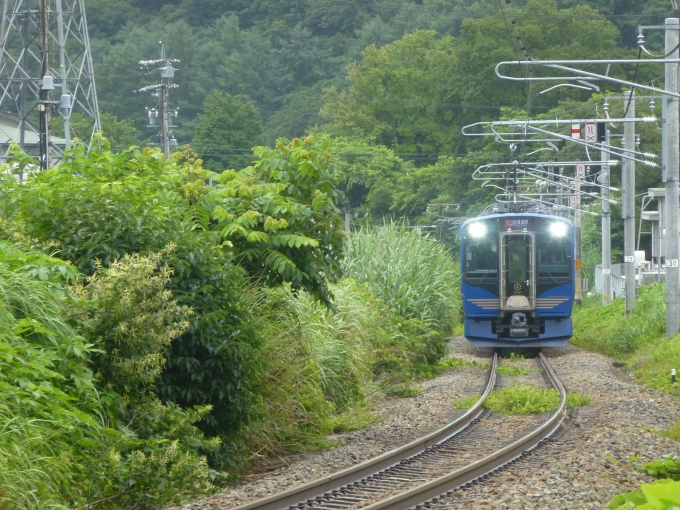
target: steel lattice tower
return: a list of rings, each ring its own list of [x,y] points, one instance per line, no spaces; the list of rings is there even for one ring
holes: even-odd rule
[[[39,156],[41,169],[50,166],[50,159],[60,157],[64,149],[76,136],[89,145],[95,133],[101,130],[84,0],[3,0],[0,34],[0,158],[5,158],[10,142],[17,142],[27,153]]]

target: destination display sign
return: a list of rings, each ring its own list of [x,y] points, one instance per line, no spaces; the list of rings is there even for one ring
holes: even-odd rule
[[[521,219],[506,219],[505,222],[505,227],[508,228],[527,228],[529,224],[529,222],[528,218],[523,218]]]

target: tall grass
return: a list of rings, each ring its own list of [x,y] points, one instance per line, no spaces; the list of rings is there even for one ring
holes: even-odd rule
[[[61,303],[61,297],[48,281],[38,281],[19,268],[11,269],[0,260],[0,509],[47,509],[66,508],[68,496],[64,491],[64,483],[76,469],[70,464],[74,444],[93,429],[94,421],[80,409],[95,409],[98,405],[97,394],[92,384],[92,374],[87,367],[88,348],[71,327]]]
[[[323,439],[326,435],[336,429],[348,426],[347,421],[370,390],[372,376],[371,363],[374,351],[382,336],[380,305],[368,290],[348,281],[343,281],[333,286],[337,311],[332,311],[303,291],[297,296],[286,286],[270,289],[254,290],[251,299],[255,313],[254,319],[263,339],[260,355],[263,372],[263,390],[259,425],[250,426],[247,439],[257,456],[264,457],[303,450]]]
[[[447,334],[458,319],[460,311],[459,269],[448,250],[442,245],[427,237],[422,236],[402,223],[388,223],[378,228],[363,227],[358,231],[349,233],[346,240],[343,268],[346,276],[367,285],[397,315],[429,322],[440,332]]]
[[[661,284],[653,284],[639,288],[639,295],[629,318],[625,319],[625,303],[621,298],[603,308],[599,295],[585,299],[580,309],[576,309],[573,315],[574,329],[573,343],[580,347],[618,358],[624,358],[653,343],[665,334],[665,286]]]
[[[36,419],[27,419],[13,413],[4,402],[0,402],[0,509],[65,509],[69,508],[61,502],[60,488],[52,476],[54,472],[64,468],[63,463],[68,454],[60,448],[55,448],[54,434],[56,422]],[[62,458],[61,464],[56,460]]]

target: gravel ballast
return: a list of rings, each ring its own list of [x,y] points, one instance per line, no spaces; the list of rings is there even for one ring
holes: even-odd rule
[[[558,440],[536,450],[527,457],[501,470],[479,485],[457,491],[442,503],[451,508],[555,509],[604,508],[613,495],[634,489],[641,483],[652,482],[652,478],[634,469],[638,465],[669,453],[680,454],[679,444],[652,431],[671,427],[680,417],[680,404],[671,396],[639,386],[621,370],[613,367],[612,359],[568,345],[558,349],[545,349],[544,353],[567,388],[592,398],[595,405],[577,409],[565,423],[565,431]],[[251,476],[238,486],[183,507],[196,510],[231,508],[305,483],[340,470],[405,444],[449,422],[462,412],[452,408],[455,401],[478,393],[484,382],[486,370],[466,367],[444,372],[434,379],[419,383],[422,393],[413,397],[392,399],[376,404],[378,423],[366,429],[329,437],[339,445],[324,451],[285,458],[286,465],[268,473]],[[491,350],[473,348],[463,337],[449,340],[450,354],[462,360],[488,362]],[[538,373],[517,377],[503,376],[503,385],[518,384],[545,385]],[[535,360],[512,362],[504,359],[504,363],[535,369]]]

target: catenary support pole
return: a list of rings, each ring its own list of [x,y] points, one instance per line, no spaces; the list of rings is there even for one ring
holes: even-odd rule
[[[634,304],[636,292],[635,269],[635,161],[625,158],[622,167],[622,193],[624,228],[624,256],[625,278],[625,305],[626,317],[630,315]],[[635,150],[635,123],[626,121],[624,128],[624,149],[628,155]],[[625,118],[635,118],[635,96],[634,91],[629,91],[624,94],[624,108],[626,112]]]
[[[601,265],[602,271],[602,293],[603,305],[607,305],[611,300],[611,243],[610,220],[610,191],[609,187],[610,183],[610,168],[608,164],[601,165],[602,186],[601,191],[602,201],[601,205],[602,255]],[[604,164],[609,162],[610,156],[608,152],[601,151],[601,160]],[[609,146],[610,142],[610,133],[607,127],[605,137],[605,145]]]
[[[665,178],[665,209],[666,233],[664,241],[665,245],[666,269],[666,334],[669,338],[678,332],[680,318],[679,313],[678,293],[680,282],[680,269],[678,265],[680,254],[678,219],[679,214],[678,165],[678,152],[679,148],[678,131],[678,99],[674,97],[664,96],[663,102],[664,118],[662,136],[662,155]],[[666,18],[665,23],[665,48],[668,59],[677,59],[679,52],[677,47],[680,39],[679,31],[680,25],[678,18]],[[665,68],[665,91],[678,92],[678,63],[666,63]]]
[[[345,224],[345,232],[349,232],[351,227],[350,206],[350,201],[346,199],[345,204],[344,218]]]
[[[585,175],[585,165],[576,165],[575,200],[576,200],[574,218],[575,230],[575,303],[580,305],[582,302],[582,294],[583,280],[582,269],[581,246],[581,187],[581,180]],[[579,174],[579,169],[583,173]]]

